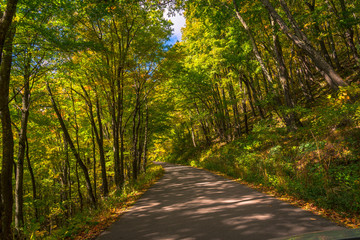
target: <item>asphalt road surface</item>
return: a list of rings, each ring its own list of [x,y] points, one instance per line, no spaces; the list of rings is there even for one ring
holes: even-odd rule
[[[166,169],[163,178],[147,191],[130,210],[108,229],[101,234],[97,239],[102,240],[108,239],[113,240],[117,239],[130,240],[144,239],[149,240],[195,239],[214,240],[222,239],[227,240],[235,239],[239,240],[260,240],[285,237],[311,232],[344,229],[319,216],[313,214],[237,183],[206,171],[184,166],[180,166],[164,163],[159,163]]]

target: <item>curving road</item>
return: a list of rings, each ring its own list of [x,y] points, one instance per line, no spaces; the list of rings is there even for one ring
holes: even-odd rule
[[[256,191],[245,186],[206,171],[184,166],[179,166],[166,163],[160,163],[166,170],[163,178],[146,192],[130,210],[122,216],[119,220],[97,238],[99,240],[107,240],[124,239],[128,240],[147,239],[161,240],[184,239],[191,240],[195,239],[214,240],[221,239],[228,240],[232,239],[259,240],[284,237],[311,232],[344,229],[323,218]]]

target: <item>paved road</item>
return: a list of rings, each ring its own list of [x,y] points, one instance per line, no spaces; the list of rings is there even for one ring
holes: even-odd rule
[[[110,239],[108,240],[122,239],[131,240],[144,239],[148,240],[183,239],[191,240],[196,239],[212,240],[221,239],[228,240],[232,239],[261,240],[295,235],[310,232],[342,229],[342,228],[318,216],[261,193],[242,185],[205,171],[184,166],[177,166],[161,162],[165,169],[165,176],[144,194],[132,208],[107,230],[96,239],[101,240]]]

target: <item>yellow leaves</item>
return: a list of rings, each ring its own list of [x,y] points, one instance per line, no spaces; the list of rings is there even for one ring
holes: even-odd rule
[[[248,9],[247,11],[247,8],[242,8],[239,12],[243,14],[243,13],[247,13]]]
[[[48,231],[44,230],[42,231],[37,231],[34,233],[32,235],[30,239],[36,239],[41,238],[45,236],[46,236],[47,232]]]
[[[109,7],[108,7],[107,11],[110,12],[112,12],[118,8],[115,6],[111,6]]]
[[[313,27],[311,26],[315,24],[315,22],[308,22],[310,23],[306,23],[304,26],[304,29],[309,29],[311,27]]]

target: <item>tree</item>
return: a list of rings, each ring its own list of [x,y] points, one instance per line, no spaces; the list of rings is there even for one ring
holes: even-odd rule
[[[2,128],[2,145],[3,149],[2,156],[1,183],[0,219],[1,219],[0,228],[0,237],[5,240],[12,238],[11,228],[13,200],[12,191],[12,167],[14,155],[13,148],[14,147],[13,136],[11,125],[11,120],[9,106],[9,93],[10,73],[12,61],[12,42],[15,31],[15,29],[12,25],[12,21],[16,11],[17,0],[7,0],[4,12],[0,11],[0,112]]]
[[[285,22],[280,16],[268,0],[260,0],[269,13],[277,23],[282,32],[287,35],[287,37],[293,41],[295,45],[305,52],[313,61],[314,63],[320,70],[328,84],[332,89],[337,90],[341,86],[345,86],[347,85],[343,80],[333,68],[321,55],[313,46],[307,37],[300,29],[297,23],[291,14],[285,1],[281,0],[280,3],[294,31],[294,33],[291,32],[289,27],[287,26]]]

